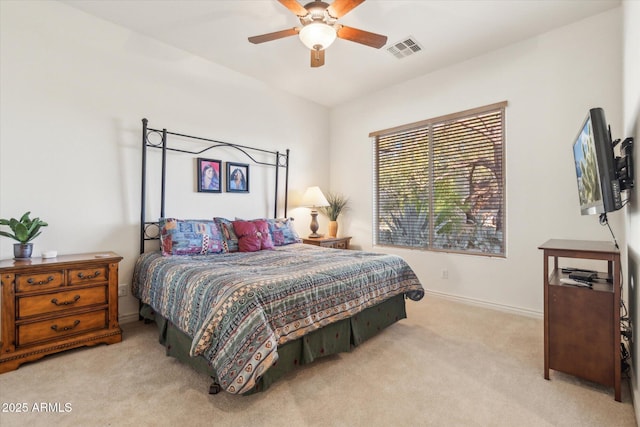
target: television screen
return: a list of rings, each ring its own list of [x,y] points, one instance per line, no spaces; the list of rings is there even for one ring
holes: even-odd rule
[[[599,214],[614,211],[622,207],[620,192],[620,185],[616,169],[616,162],[613,150],[613,146],[604,114],[602,108],[595,108],[590,110],[577,136],[573,146],[573,150],[577,180],[580,206],[582,215]]]
[[[604,212],[603,207],[602,195],[600,187],[600,179],[598,171],[593,135],[590,118],[587,118],[573,146],[576,173],[580,206],[583,215],[590,214],[600,213]]]

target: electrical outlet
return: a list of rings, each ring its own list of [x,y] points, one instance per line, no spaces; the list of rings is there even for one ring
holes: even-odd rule
[[[128,294],[128,285],[126,284],[119,284],[118,289],[118,296],[127,296]]]
[[[444,279],[448,279],[448,270],[446,269],[442,269],[441,274],[441,278]]]

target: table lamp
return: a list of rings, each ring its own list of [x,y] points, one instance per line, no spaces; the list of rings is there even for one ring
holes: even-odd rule
[[[322,235],[317,234],[317,232],[319,225],[317,220],[318,212],[316,208],[329,206],[329,203],[318,186],[308,187],[304,194],[301,201],[302,206],[311,208],[311,218],[310,229],[312,233],[308,236],[311,238],[315,238],[322,237]]]

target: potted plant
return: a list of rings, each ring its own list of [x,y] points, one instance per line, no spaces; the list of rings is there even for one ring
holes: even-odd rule
[[[338,228],[337,220],[340,214],[344,212],[348,209],[348,198],[341,194],[335,193],[328,193],[326,198],[329,205],[318,209],[329,218],[328,233],[329,237],[336,237]]]
[[[14,244],[14,257],[18,259],[30,258],[31,256],[33,245],[31,242],[34,238],[41,234],[40,228],[49,225],[38,218],[30,219],[30,212],[27,212],[18,220],[14,218],[9,219],[0,219],[0,225],[8,226],[11,229],[12,233],[0,231],[0,235],[11,238],[19,242],[19,243]]]

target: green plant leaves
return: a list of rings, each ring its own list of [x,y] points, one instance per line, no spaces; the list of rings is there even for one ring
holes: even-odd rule
[[[41,234],[40,228],[49,225],[38,218],[30,219],[30,212],[26,212],[19,220],[12,218],[8,220],[6,219],[0,219],[0,225],[8,226],[11,230],[13,234],[4,231],[0,231],[0,235],[6,237],[16,240],[21,243],[27,243],[34,239]]]
[[[318,210],[328,217],[332,221],[336,221],[339,215],[344,212],[348,209],[348,198],[347,198],[341,194],[332,193],[328,193],[326,198],[330,206],[318,208]]]

